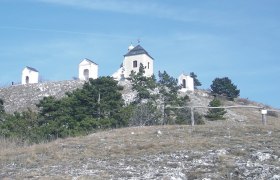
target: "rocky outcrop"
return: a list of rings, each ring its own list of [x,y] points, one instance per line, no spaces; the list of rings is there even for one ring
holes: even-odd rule
[[[9,113],[12,113],[16,111],[23,111],[28,109],[26,108],[30,108],[33,110],[37,110],[36,105],[39,101],[45,97],[52,96],[53,96],[59,99],[66,95],[65,94],[65,93],[82,87],[84,81],[72,80],[67,80],[69,81],[49,82],[35,84],[21,85],[16,85],[5,88],[0,89],[0,98],[4,100],[5,111]]]

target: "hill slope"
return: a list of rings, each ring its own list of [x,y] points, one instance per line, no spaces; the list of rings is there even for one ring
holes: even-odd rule
[[[205,178],[212,179],[280,179],[280,155],[279,146],[280,130],[279,119],[270,117],[267,126],[261,125],[259,119],[250,118],[245,121],[239,122],[228,120],[194,127],[188,126],[169,126],[135,127],[98,132],[84,137],[69,138],[64,140],[60,139],[50,143],[30,146],[18,146],[13,143],[2,140],[0,148],[0,179],[10,178],[15,179],[29,178],[34,179],[43,178],[50,179],[155,179],[201,179]],[[251,114],[250,110],[246,114]]]
[[[210,122],[206,121],[206,125],[196,126],[168,126],[134,127],[99,132],[83,137],[60,139],[53,142],[29,146],[18,142],[4,139],[0,139],[0,179],[21,179],[25,178],[34,179],[139,179],[201,179],[205,178],[212,179],[280,179],[280,126],[278,114],[268,115],[268,126],[262,126],[260,111],[255,109],[227,109],[227,120]],[[66,91],[77,88],[82,86],[82,82],[69,81],[69,82],[50,83],[6,88],[0,90],[0,95],[9,100],[8,108],[14,107],[12,103],[16,103],[19,110],[29,105],[34,106],[34,102],[45,96],[52,95],[62,97]],[[205,91],[198,90],[189,94],[191,100],[190,105],[201,106],[207,106],[212,97]],[[242,99],[238,99],[234,102],[223,100],[223,105],[253,105],[263,107],[264,105]],[[122,93],[126,102],[130,101],[135,95],[128,84]],[[195,109],[203,114],[207,109]]]
[[[84,82],[84,81],[73,80],[69,80],[67,81],[49,82],[34,84],[22,85],[18,85],[10,86],[6,88],[0,88],[0,99],[4,100],[5,111],[9,113],[12,113],[16,111],[20,112],[26,110],[29,106],[32,110],[36,110],[36,105],[39,101],[45,97],[50,96],[54,96],[58,98],[60,98],[64,96],[66,92],[76,90],[74,89],[81,88]]]

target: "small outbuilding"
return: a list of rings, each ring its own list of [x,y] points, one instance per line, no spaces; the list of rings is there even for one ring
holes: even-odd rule
[[[39,81],[39,70],[38,72],[35,68],[29,67],[28,66],[24,68],[22,72],[22,84],[31,84],[38,83]]]
[[[180,90],[180,91],[185,92],[190,91],[194,91],[194,81],[192,77],[183,73],[183,74],[180,75],[178,79],[178,85],[180,85],[183,87]]]
[[[86,81],[90,79],[88,78],[97,79],[98,77],[98,64],[97,64],[94,62],[90,60],[85,58],[85,59],[80,62],[79,67],[79,79],[82,80]]]

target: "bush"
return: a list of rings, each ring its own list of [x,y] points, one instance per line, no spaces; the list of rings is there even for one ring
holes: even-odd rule
[[[214,120],[224,120],[225,118],[223,117],[226,112],[225,109],[221,108],[216,108],[214,109],[209,109],[206,116],[204,116],[208,119],[213,121]],[[215,98],[209,103],[209,107],[217,107],[221,106],[221,104],[220,100],[219,100]]]
[[[139,105],[134,105],[131,116],[129,121],[129,125],[132,126],[141,126],[156,125],[160,124],[159,120],[161,115],[156,106],[151,102],[146,102],[148,103],[137,104]]]
[[[185,109],[180,109],[178,110],[176,119],[175,123],[178,124],[186,124],[190,125],[192,124],[191,119],[191,110],[188,108],[183,108]],[[198,112],[194,111],[194,124],[196,125],[200,125],[205,124],[204,120],[203,119],[202,114],[201,116]]]
[[[2,120],[5,114],[4,106],[4,102],[1,98],[0,101],[0,122]]]

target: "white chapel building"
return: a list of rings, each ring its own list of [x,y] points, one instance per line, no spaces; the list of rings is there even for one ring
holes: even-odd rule
[[[94,62],[90,60],[85,58],[85,59],[80,62],[79,67],[79,79],[82,80],[86,81],[90,79],[88,78],[97,79],[98,77],[98,64],[97,64]]]
[[[194,81],[192,77],[183,73],[184,74],[181,74],[178,78],[178,85],[182,86],[182,88],[180,90],[181,92],[194,91]]]
[[[28,66],[24,68],[22,72],[22,82],[23,86],[25,84],[31,84],[38,83],[39,81],[39,73],[35,68],[29,67]]]
[[[144,76],[149,77],[151,77],[154,73],[153,66],[154,66],[153,62],[154,60],[151,56],[144,48],[139,45],[138,44],[135,48],[133,45],[130,45],[128,49],[128,52],[124,55],[124,59],[122,64],[119,70],[112,75],[113,78],[118,81],[128,78],[131,73],[131,71],[135,71],[137,74],[139,71],[140,64],[144,64],[143,65],[145,69],[145,73]]]

